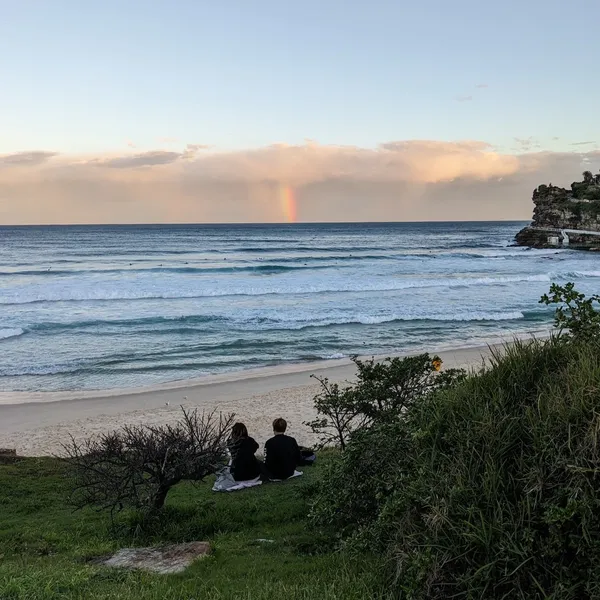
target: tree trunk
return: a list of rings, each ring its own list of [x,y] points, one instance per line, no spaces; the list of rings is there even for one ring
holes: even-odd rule
[[[161,509],[164,505],[166,498],[171,486],[170,485],[160,486],[154,498],[152,507],[153,511],[157,511]]]

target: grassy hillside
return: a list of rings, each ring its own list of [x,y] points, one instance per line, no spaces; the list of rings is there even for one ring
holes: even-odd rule
[[[357,599],[381,597],[379,570],[374,560],[363,558],[353,561],[333,549],[326,539],[305,530],[307,507],[305,487],[315,481],[322,466],[307,468],[304,479],[277,485],[273,484],[228,495],[211,493],[209,482],[195,486],[182,483],[169,496],[165,512],[155,520],[141,524],[133,515],[118,517],[112,526],[109,516],[88,510],[74,513],[66,504],[67,487],[62,464],[52,459],[28,459],[11,466],[0,465],[0,599],[5,600],[128,599],[132,600],[209,599]],[[94,564],[93,559],[119,548],[206,539],[213,544],[213,554],[192,565],[185,573],[176,575],[157,575],[103,568]],[[257,543],[260,538],[273,539],[274,543]]]

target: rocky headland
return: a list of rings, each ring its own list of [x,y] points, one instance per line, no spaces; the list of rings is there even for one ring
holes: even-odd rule
[[[517,245],[539,248],[567,247],[585,250],[600,250],[600,173],[594,176],[590,171],[584,171],[582,181],[571,183],[571,190],[550,185],[540,185],[533,193],[534,210],[532,223],[517,234],[515,240]]]

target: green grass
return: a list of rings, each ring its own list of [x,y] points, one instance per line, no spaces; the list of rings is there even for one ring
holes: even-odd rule
[[[319,466],[305,469],[305,478],[283,484],[273,484],[230,494],[215,494],[210,491],[211,481],[196,485],[182,484],[170,492],[164,513],[160,517],[144,521],[132,513],[119,515],[112,524],[109,515],[88,510],[75,512],[67,505],[68,481],[60,461],[45,459],[25,459],[15,465],[0,465],[0,600],[136,599],[204,599],[213,600],[229,598],[254,600],[279,599],[356,599],[384,597],[378,563],[368,556],[356,561],[334,550],[330,539],[307,527],[306,487],[315,481]],[[211,541],[212,555],[193,564],[181,575],[159,575],[100,567],[93,560],[121,548],[193,540]],[[273,539],[274,543],[258,543],[259,538]]]

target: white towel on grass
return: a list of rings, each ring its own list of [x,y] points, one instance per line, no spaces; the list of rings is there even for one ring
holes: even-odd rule
[[[243,489],[257,486],[263,484],[259,477],[254,479],[243,481],[236,481],[231,474],[229,467],[224,467],[217,475],[212,491],[219,492],[237,491]]]

